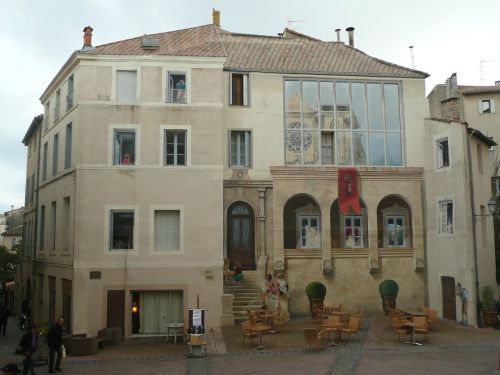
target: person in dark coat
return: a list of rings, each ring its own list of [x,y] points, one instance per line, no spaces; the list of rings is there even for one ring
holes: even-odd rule
[[[24,333],[19,344],[19,345],[22,350],[24,356],[23,365],[23,375],[35,375],[34,368],[33,358],[33,354],[36,350],[38,346],[38,337],[36,331],[36,327],[34,324],[31,328],[31,330]]]
[[[49,330],[47,336],[48,345],[49,349],[49,373],[54,373],[56,369],[56,371],[61,371],[60,367],[62,356],[62,344],[63,346],[62,337],[62,331],[64,323],[64,319],[61,317],[59,317],[56,322]],[[55,364],[53,363],[55,359]]]
[[[9,310],[5,304],[2,304],[0,307],[0,330],[3,336],[5,336],[6,332],[6,328],[8,319],[10,315],[10,311]]]

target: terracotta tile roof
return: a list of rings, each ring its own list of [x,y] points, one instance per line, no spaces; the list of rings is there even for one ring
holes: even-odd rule
[[[162,33],[149,35],[150,37],[159,38],[159,48],[147,50],[142,47],[143,36],[98,46],[95,49],[92,53],[107,55],[160,55],[185,56],[225,57],[225,53],[217,31],[215,26],[211,24],[202,26]]]
[[[489,93],[492,92],[500,92],[500,86],[472,86],[460,85],[457,87],[464,95],[471,94]]]
[[[224,68],[228,70],[245,71],[272,72],[286,74],[298,73],[305,74],[318,74],[356,76],[391,77],[410,78],[425,78],[429,74],[400,66],[372,57],[357,49],[338,42],[324,42],[289,29],[285,31],[294,36],[288,37],[279,37],[233,33],[220,29],[213,25],[207,25],[164,33],[149,35],[159,39],[159,48],[147,50],[142,47],[143,36],[95,47],[92,53],[108,55],[161,55],[186,56],[227,57]]]

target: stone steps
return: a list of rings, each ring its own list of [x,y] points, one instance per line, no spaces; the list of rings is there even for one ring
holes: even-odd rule
[[[243,271],[244,277],[242,281],[235,284],[230,281],[224,283],[224,294],[231,294],[234,296],[233,305],[233,311],[235,323],[238,323],[249,318],[248,317],[247,310],[256,310],[261,308],[261,298],[260,296],[261,292],[260,283],[257,277],[257,271]]]

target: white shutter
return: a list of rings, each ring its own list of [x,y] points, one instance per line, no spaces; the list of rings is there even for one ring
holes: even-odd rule
[[[120,102],[136,102],[136,83],[137,71],[117,71],[117,77],[116,81],[117,91],[117,95],[116,99]]]
[[[155,250],[159,251],[180,250],[180,211],[155,211]]]
[[[243,105],[247,106],[248,104],[248,76],[249,75],[245,74],[243,76]]]
[[[229,104],[231,105],[233,104],[232,97],[232,90],[233,82],[232,84],[233,77],[232,73],[229,73]]]
[[[482,100],[479,100],[478,103],[478,111],[480,115],[482,112]]]
[[[490,101],[491,109],[491,113],[495,113],[495,99],[491,99]]]

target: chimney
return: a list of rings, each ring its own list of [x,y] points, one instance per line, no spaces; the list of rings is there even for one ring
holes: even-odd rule
[[[354,38],[353,31],[356,29],[353,27],[349,27],[345,30],[348,32],[349,44],[350,47],[354,47]]]
[[[212,12],[213,19],[213,23],[215,26],[220,27],[220,11],[216,10],[213,7],[213,14]]]
[[[336,30],[335,28],[335,31],[337,35],[337,42],[340,42],[340,33],[341,29],[337,28]]]
[[[82,47],[92,47],[92,31],[93,31],[92,27],[88,26],[83,29],[84,35],[84,46]]]

